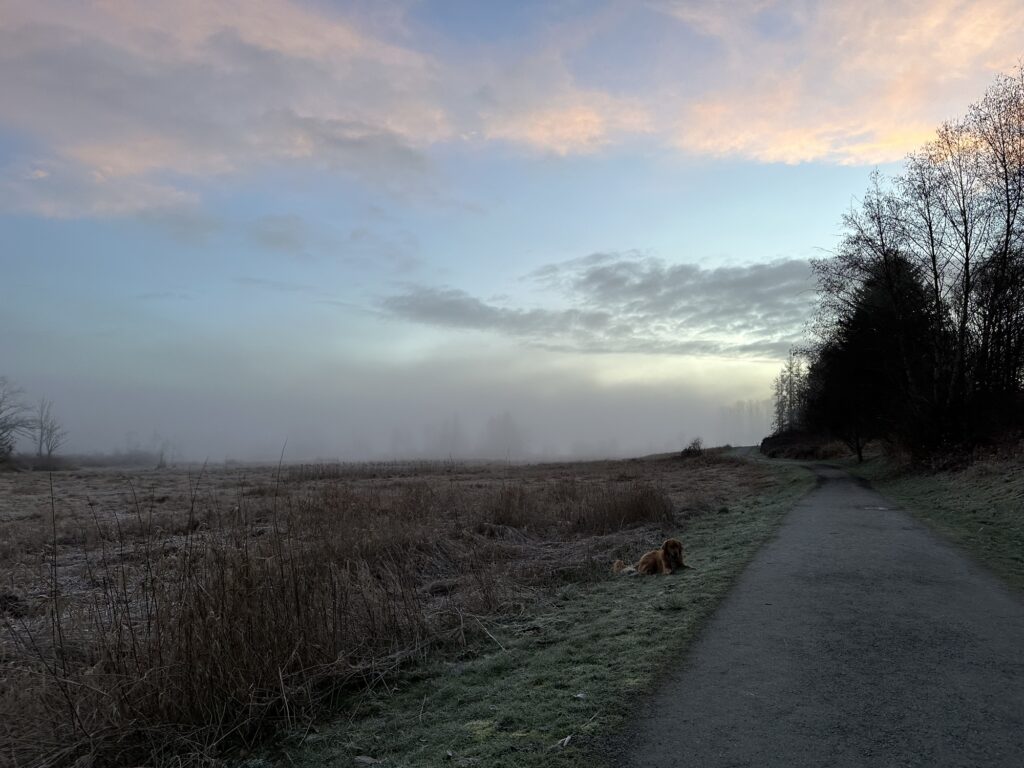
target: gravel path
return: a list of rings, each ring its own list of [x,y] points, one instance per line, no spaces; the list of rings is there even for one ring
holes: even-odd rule
[[[755,766],[1024,766],[1024,599],[878,494],[838,470],[818,467],[819,485],[786,519],[777,536],[761,550],[680,665],[646,707],[629,739],[620,764],[647,768],[690,765],[699,768]]]

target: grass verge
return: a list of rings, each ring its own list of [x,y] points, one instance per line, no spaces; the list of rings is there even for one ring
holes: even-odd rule
[[[440,765],[503,767],[607,765],[602,749],[629,718],[635,698],[652,687],[663,670],[677,660],[759,547],[770,537],[787,511],[814,484],[810,472],[791,465],[774,465],[775,482],[769,489],[735,498],[712,513],[686,520],[683,534],[692,570],[666,578],[607,578],[594,583],[567,585],[517,617],[486,622],[483,644],[468,648],[458,657],[424,663],[364,695],[344,722],[297,737],[284,746],[287,764],[310,766],[345,765],[429,766]]]
[[[1024,465],[1020,457],[976,461],[964,469],[950,472],[934,473],[897,468],[879,456],[860,466],[850,465],[850,470],[870,481],[877,489],[895,500],[941,535],[960,545],[1016,589],[1024,591]]]

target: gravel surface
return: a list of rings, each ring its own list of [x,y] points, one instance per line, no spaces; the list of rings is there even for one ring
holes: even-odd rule
[[[875,492],[835,468],[815,467],[820,484],[786,519],[777,536],[761,550],[684,659],[647,704],[626,740],[618,764],[650,768],[661,766],[760,766],[1024,766],[1024,598]]]

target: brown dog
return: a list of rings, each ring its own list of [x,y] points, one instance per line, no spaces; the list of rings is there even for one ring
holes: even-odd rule
[[[622,560],[616,560],[613,566],[613,573],[638,573],[643,575],[670,574],[677,570],[691,567],[684,562],[684,551],[682,543],[677,539],[672,538],[665,541],[659,549],[653,550],[643,555],[635,567],[626,565]]]

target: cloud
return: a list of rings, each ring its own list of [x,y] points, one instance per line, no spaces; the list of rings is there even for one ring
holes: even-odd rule
[[[642,108],[630,105],[623,100],[614,100],[602,95],[578,98],[578,104],[540,107],[529,111],[489,115],[485,120],[485,136],[489,139],[499,139],[522,143],[536,149],[564,156],[569,154],[593,152],[621,137],[650,131],[650,118]]]
[[[390,315],[416,323],[445,327],[498,333],[523,339],[532,345],[556,350],[606,354],[631,352],[771,358],[782,357],[801,337],[815,296],[808,262],[794,259],[754,265],[709,269],[693,264],[673,264],[638,253],[598,253],[584,258],[548,265],[531,273],[526,279],[543,289],[554,289],[569,306],[527,308],[485,301],[458,289],[417,286],[382,300],[379,306]]]
[[[186,211],[197,204],[199,198],[189,189],[155,180],[140,178],[112,180],[100,172],[58,160],[35,162],[29,172],[16,165],[0,170],[0,210],[20,212],[52,218],[101,217],[136,215],[146,213],[162,213],[173,210]]]
[[[185,206],[177,205],[167,208],[148,208],[136,214],[138,220],[166,234],[178,243],[191,246],[199,246],[207,244],[213,236],[222,231],[224,223],[221,219],[205,212],[196,205]]]
[[[516,143],[533,150],[561,155],[590,153],[631,136],[651,133],[654,128],[652,115],[640,98],[616,96],[598,89],[580,87],[566,65],[561,50],[525,56],[513,66],[481,72],[485,84],[477,89],[479,132],[485,139]]]
[[[249,230],[250,238],[259,246],[267,250],[294,256],[301,256],[305,254],[308,247],[309,235],[305,221],[301,217],[293,215],[270,215],[261,217],[251,224]]]
[[[741,0],[737,3],[655,0],[630,16],[630,24],[647,24],[646,69],[615,66],[615,57],[632,47],[620,13],[596,8],[551,25],[543,17],[513,46],[478,47],[422,32],[393,8],[367,11],[388,16],[389,25],[374,24],[355,9],[280,0],[87,4],[58,0],[4,4],[0,19],[0,125],[32,150],[0,182],[3,208],[45,216],[116,216],[197,204],[206,185],[228,175],[254,174],[286,165],[342,175],[396,196],[441,199],[434,186],[444,183],[430,163],[432,148],[498,142],[526,151],[563,155],[598,153],[641,138],[658,151],[741,157],[761,162],[869,164],[897,159],[922,143],[941,120],[961,113],[993,77],[1016,64],[1024,31],[1024,6],[1016,0],[971,0],[828,2],[824,0]],[[681,69],[657,64],[696,36],[708,44]],[[607,40],[614,40],[606,83],[597,70],[577,63],[601,59]]]
[[[417,254],[420,247],[419,241],[413,233],[405,229],[400,228],[388,235],[366,226],[360,226],[351,229],[340,242],[333,243],[331,247],[341,260],[350,265],[363,269],[380,269],[407,274],[419,268],[422,262]]]
[[[730,37],[738,21],[748,23],[759,14],[775,4],[775,0],[733,0],[727,6],[720,2],[711,2],[696,0],[650,0],[650,6],[675,17],[702,34],[724,39]]]
[[[611,319],[609,313],[597,311],[530,309],[502,307],[486,303],[460,290],[447,288],[416,287],[402,294],[382,299],[381,306],[389,313],[415,322],[446,327],[500,332],[515,335],[540,338],[545,336],[570,334],[575,331],[590,332],[607,327]]]
[[[417,269],[421,263],[417,253],[420,243],[412,233],[399,227],[386,233],[368,226],[357,226],[342,232],[324,231],[314,226],[304,217],[293,214],[261,215],[246,226],[248,238],[253,244],[266,251],[304,260],[328,258],[358,270],[407,274]]]
[[[927,3],[885,0],[844,3],[813,1],[749,0],[730,6],[681,0],[663,0],[655,6],[720,44],[723,59],[712,85],[704,95],[680,105],[680,116],[673,135],[676,146],[699,155],[748,157],[758,161],[792,163],[823,161],[845,164],[870,164],[897,160],[929,138],[940,121],[963,113],[969,101],[978,98],[995,73],[1013,68],[1021,54],[1020,40],[1024,30],[1024,6],[1015,0],[939,0]]]
[[[0,17],[0,124],[30,140],[39,150],[31,160],[61,167],[66,172],[46,186],[25,189],[25,202],[17,207],[42,215],[121,215],[149,208],[165,208],[177,198],[192,198],[190,179],[203,180],[284,164],[297,164],[355,176],[360,182],[420,193],[426,165],[422,149],[453,134],[439,100],[436,67],[428,56],[375,39],[334,13],[310,9],[282,0],[211,4],[202,2],[88,5],[44,0],[5,8]],[[104,182],[95,205],[71,205],[68,200],[81,198],[82,177]]]
[[[287,109],[267,116],[267,124],[271,129],[260,141],[263,156],[292,161],[308,162],[352,175],[367,183],[387,188],[394,194],[419,186],[422,176],[430,169],[422,151],[411,144],[408,137],[384,127],[358,120],[301,116]]]
[[[284,294],[300,295],[323,299],[331,298],[332,294],[316,286],[288,281],[260,278],[248,276],[235,277],[235,283],[246,287]]]

